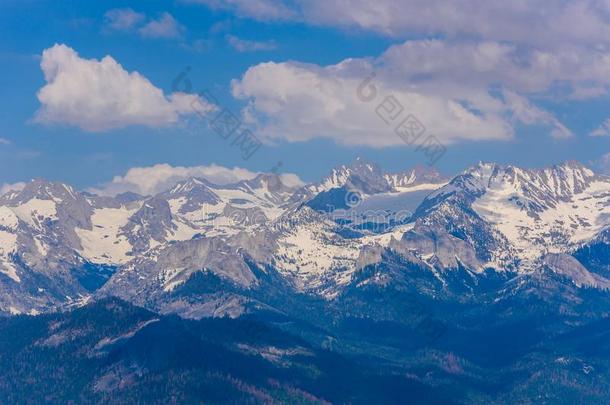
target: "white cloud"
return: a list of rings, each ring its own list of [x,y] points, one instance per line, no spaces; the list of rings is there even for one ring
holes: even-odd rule
[[[81,58],[70,46],[57,45],[43,51],[41,65],[47,84],[38,91],[37,95],[41,105],[35,116],[36,122],[65,124],[75,126],[87,131],[98,132],[134,125],[143,125],[151,127],[160,127],[176,123],[181,115],[194,113],[192,103],[197,103],[197,108],[200,113],[213,110],[213,106],[207,104],[196,96],[177,92],[167,96],[147,79],[137,72],[127,72],[112,56],[106,56],[100,60]]]
[[[296,11],[282,1],[274,0],[186,0],[187,2],[205,4],[213,9],[221,9],[234,11],[239,17],[247,17],[265,21],[270,20],[286,20],[298,17]]]
[[[449,38],[464,37],[531,44],[596,43],[610,43],[610,3],[605,0],[523,0],[505,1],[465,0],[457,2],[442,0],[345,0],[338,1],[316,0],[191,0],[218,9],[233,10],[237,15],[263,21],[291,19],[312,24],[367,30],[399,38],[442,35]]]
[[[130,8],[123,8],[119,9],[113,9],[106,12],[104,16],[104,27],[108,30],[128,32],[133,32],[137,27],[137,31],[142,37],[149,38],[180,38],[185,29],[170,13],[166,12],[161,13],[157,19],[148,19],[144,13],[137,12]]]
[[[184,30],[184,29],[174,18],[171,14],[165,12],[160,15],[159,19],[150,21],[137,31],[144,37],[151,38],[179,38]]]
[[[0,145],[10,145],[11,143],[10,141],[4,138],[0,138]]]
[[[240,167],[228,168],[214,164],[206,166],[196,166],[188,167],[172,166],[168,164],[159,164],[148,167],[136,167],[129,169],[124,176],[116,176],[108,183],[99,188],[94,188],[89,191],[102,195],[114,195],[129,191],[145,195],[150,195],[164,191],[176,183],[193,177],[204,178],[215,184],[229,184],[254,178],[259,174]],[[282,174],[281,178],[287,186],[299,186],[304,184],[295,174]]]
[[[442,34],[448,37],[473,36],[490,40],[535,44],[559,44],[567,42],[590,43],[609,42],[610,37],[609,10],[609,2],[602,0],[521,0],[500,2],[475,0],[468,0],[457,2],[448,2],[444,0],[383,0],[372,2],[365,0],[346,0],[339,2],[332,2],[321,0],[298,0],[302,8],[302,14],[306,20],[317,24],[350,26],[383,33],[394,36],[403,36],[415,34],[426,35]]]
[[[610,3],[606,0],[521,0],[506,2],[471,0],[448,2],[444,0],[381,0],[374,2],[367,0],[346,0],[338,1],[316,0],[286,0],[273,2],[276,9],[287,10],[281,13],[286,18],[317,24],[345,27],[357,27],[382,33],[399,38],[440,37],[437,41],[412,40],[390,48],[384,57],[403,60],[404,65],[394,64],[398,71],[414,76],[413,72],[419,72],[423,75],[450,72],[452,79],[489,82],[493,79],[513,90],[528,93],[546,90],[554,86],[558,92],[567,91],[560,86],[568,84],[567,94],[561,96],[579,100],[610,95]],[[204,0],[211,7],[233,10],[238,14],[261,20],[275,20],[274,13],[265,13],[267,1],[249,3],[239,0]]]
[[[297,174],[291,173],[281,173],[283,174],[279,174],[280,179],[283,184],[284,185],[291,188],[296,188],[304,186],[306,184]]]
[[[376,114],[376,109],[386,96],[393,95],[404,108],[403,117],[411,113],[423,123],[429,133],[446,143],[468,140],[505,140],[513,137],[515,122],[531,125],[547,126],[554,137],[567,137],[572,133],[552,114],[534,105],[518,91],[528,93],[550,91],[553,84],[538,66],[543,58],[536,53],[529,54],[532,59],[525,63],[513,46],[491,42],[477,43],[467,42],[453,43],[421,40],[393,46],[378,58],[360,59],[347,59],[335,65],[323,66],[291,62],[279,63],[263,63],[252,67],[238,80],[232,81],[233,96],[248,101],[248,106],[244,111],[244,119],[256,127],[263,138],[302,141],[320,137],[333,139],[342,144],[381,147],[403,144],[403,140],[393,131],[398,122],[387,123]],[[364,102],[357,97],[357,89],[372,71],[377,72],[374,80],[377,96],[374,101]]]
[[[125,8],[121,9],[113,9],[106,12],[104,18],[105,27],[112,30],[121,31],[129,31],[144,21],[146,15],[136,12],[130,8]]]
[[[229,45],[239,52],[246,52],[261,51],[272,50],[277,48],[275,42],[271,41],[254,41],[242,39],[232,35],[227,35],[226,39]]]
[[[406,39],[437,37],[439,41],[410,41],[392,48],[385,56],[403,58],[405,53],[412,56],[403,66],[402,72],[426,71],[432,66],[437,74],[444,69],[454,70],[452,78],[470,81],[500,79],[500,84],[518,92],[536,92],[554,86],[561,95],[576,100],[595,98],[610,94],[610,0],[521,0],[502,2],[471,0],[452,2],[444,0],[346,0],[337,1],[317,0],[262,0],[251,2],[244,0],[199,0],[211,7],[234,11],[238,15],[264,21],[287,19],[317,25],[360,29],[380,33],[387,36]],[[423,62],[416,56],[419,51],[427,58]],[[565,84],[569,85],[567,90],[560,87]]]
[[[21,191],[26,185],[26,183],[22,182],[19,182],[15,183],[3,183],[0,187],[0,196],[5,194],[10,191]]]
[[[507,105],[516,120],[527,125],[534,125],[538,124],[552,127],[551,134],[554,138],[568,138],[573,136],[573,133],[566,127],[554,116],[550,113],[533,105],[525,98],[511,91],[504,91],[504,96]]]
[[[604,136],[610,136],[610,118],[604,121],[599,127],[590,133],[591,136],[601,137]],[[608,156],[610,157],[610,153]]]
[[[513,135],[497,112],[498,107],[492,107],[489,113],[481,116],[468,111],[459,102],[442,97],[394,87],[389,83],[379,80],[376,85],[379,95],[373,103],[362,102],[357,96],[357,88],[367,75],[367,70],[354,67],[350,60],[338,65],[323,67],[290,63],[266,63],[250,68],[240,81],[233,81],[233,92],[236,97],[248,99],[250,103],[245,113],[246,120],[259,128],[260,135],[268,139],[286,139],[290,141],[304,141],[319,137],[330,138],[342,144],[381,147],[399,145],[403,142],[375,112],[377,106],[386,96],[394,95],[407,112],[416,116],[430,132],[446,142],[452,142],[461,139],[508,139]]]
[[[442,81],[442,87],[456,83],[472,86],[500,86],[528,94],[564,91],[565,96],[579,99],[602,96],[610,82],[610,52],[604,49],[591,50],[574,47],[553,50],[521,47],[516,45],[491,41],[419,40],[391,46],[378,60],[396,80],[402,78],[418,85],[427,78],[434,77],[435,82]]]

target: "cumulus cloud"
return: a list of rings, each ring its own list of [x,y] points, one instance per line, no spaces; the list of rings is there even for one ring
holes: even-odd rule
[[[272,41],[254,41],[242,39],[232,35],[227,35],[226,39],[229,45],[233,48],[239,52],[246,52],[263,51],[276,49],[276,44]]]
[[[214,110],[214,106],[208,104],[196,96],[178,92],[166,96],[161,89],[157,88],[146,78],[137,72],[127,72],[112,56],[106,56],[100,60],[82,58],[70,46],[56,45],[43,51],[41,65],[47,84],[38,91],[37,96],[41,106],[35,117],[36,122],[54,124],[65,124],[78,127],[86,131],[100,132],[132,125],[143,125],[151,127],[160,127],[176,123],[181,115],[194,113],[192,104],[196,102],[198,113]]]
[[[164,11],[157,20],[152,20],[138,30],[138,31],[143,37],[154,38],[177,38],[181,37],[184,28],[177,22],[171,14]]]
[[[21,191],[26,185],[26,183],[22,182],[19,182],[15,183],[4,183],[0,185],[0,196],[5,194],[11,191]]]
[[[376,87],[379,96],[374,103],[363,102],[357,96],[357,90],[368,73],[364,71],[349,72],[351,63],[325,67],[285,63],[266,63],[250,68],[240,81],[233,82],[233,94],[239,98],[248,99],[250,104],[244,113],[249,123],[257,126],[261,135],[268,139],[286,139],[290,141],[305,141],[319,137],[331,138],[341,144],[380,147],[399,145],[403,142],[376,112],[379,105],[389,96],[394,96],[403,109],[413,115],[431,131],[445,142],[451,142],[460,139],[500,139],[509,138],[513,135],[497,113],[492,112],[483,116],[470,112],[459,102],[406,89],[400,90],[383,81],[377,81]]]
[[[0,138],[0,145],[10,145],[11,143],[10,141],[4,138]]]
[[[335,65],[322,66],[292,62],[278,63],[263,63],[252,67],[238,80],[232,82],[233,96],[249,101],[243,117],[265,138],[303,141],[320,137],[329,138],[343,144],[379,147],[403,144],[403,140],[394,131],[402,118],[411,113],[426,127],[427,131],[446,144],[466,140],[504,140],[513,138],[516,123],[547,126],[554,137],[568,137],[572,133],[551,113],[536,106],[516,90],[526,93],[549,91],[553,85],[537,66],[531,64],[526,68],[519,60],[512,46],[493,42],[477,43],[468,42],[452,43],[422,40],[391,47],[378,58],[347,59]],[[366,90],[374,86],[375,99],[364,101],[358,96],[359,89]],[[398,116],[395,121],[383,116],[393,102]],[[372,71],[376,74],[372,83],[363,83]],[[492,90],[499,87],[504,90],[497,94]]]
[[[229,168],[214,164],[205,166],[193,166],[189,167],[173,166],[166,164],[159,164],[148,167],[136,167],[129,169],[124,176],[115,176],[112,181],[98,188],[88,190],[101,195],[114,195],[125,192],[133,192],[144,195],[150,195],[164,191],[180,181],[195,177],[204,178],[215,184],[229,184],[254,178],[259,174],[246,169],[237,167]],[[303,184],[299,177],[294,174],[281,174],[282,181],[289,186],[299,186]]]
[[[590,133],[591,136],[601,137],[604,136],[610,136],[610,119],[606,119],[599,127]]]
[[[113,9],[106,12],[104,16],[104,26],[108,29],[118,31],[127,31],[131,30],[145,20],[145,15],[141,13],[137,12],[130,8],[123,8],[121,9]]]

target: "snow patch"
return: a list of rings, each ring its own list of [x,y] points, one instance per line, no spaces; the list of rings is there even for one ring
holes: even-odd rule
[[[81,241],[82,249],[81,253],[85,258],[93,263],[102,264],[124,264],[132,258],[126,254],[133,248],[125,235],[119,235],[121,228],[126,225],[131,215],[135,213],[136,209],[123,208],[105,208],[95,209],[91,218],[92,226],[92,230],[82,229],[78,228],[75,230]]]

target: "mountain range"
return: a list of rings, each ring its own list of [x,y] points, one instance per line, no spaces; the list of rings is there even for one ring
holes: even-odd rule
[[[532,275],[545,266],[570,279],[578,286],[606,289],[610,286],[610,269],[584,254],[607,241],[610,225],[610,180],[573,161],[537,171],[481,162],[449,180],[435,172],[418,169],[396,174],[385,173],[376,165],[359,158],[350,165],[339,166],[320,182],[302,187],[286,186],[279,175],[265,174],[233,184],[217,185],[200,178],[187,179],[154,196],[142,196],[130,193],[108,198],[78,191],[66,184],[34,180],[22,190],[10,192],[0,198],[0,312],[34,314],[81,303],[97,296],[117,296],[155,310],[178,311],[169,295],[199,273],[214,275],[232,288],[217,290],[215,299],[198,302],[197,317],[244,312],[253,295],[267,282],[294,292],[330,299],[343,293],[366,267],[384,260],[382,256],[392,253],[424,269],[443,284],[454,269],[463,269],[476,277],[486,271]]]
[[[19,335],[26,353],[38,353],[42,341],[63,339],[39,323],[67,325],[80,319],[78,314],[118,305],[121,314],[141,314],[113,332],[125,341],[154,326],[145,322],[213,322],[209,319],[253,320],[300,340],[299,348],[317,358],[331,352],[390,378],[399,375],[424,387],[443,386],[442,403],[460,386],[458,403],[521,400],[534,394],[601,400],[609,398],[610,364],[598,356],[609,351],[607,320],[610,304],[610,178],[572,161],[539,170],[482,162],[451,178],[420,168],[398,173],[385,173],[376,164],[360,159],[337,168],[319,182],[302,186],[286,185],[277,174],[265,174],[233,184],[218,185],[201,178],[185,179],[160,194],[145,196],[129,193],[108,197],[78,191],[69,185],[37,179],[0,197],[0,312],[11,316],[4,322],[36,322],[36,337]],[[354,402],[359,399],[301,385],[303,376],[290,381],[294,397]],[[229,349],[281,362],[290,355],[267,342],[264,350],[243,342]],[[121,372],[102,367],[83,387],[112,384],[117,373],[135,373],[121,361]],[[288,390],[261,383],[255,386],[267,395]],[[586,340],[597,344],[592,354],[575,342]],[[508,379],[511,383],[501,388],[494,384]],[[98,333],[97,340],[114,338]],[[180,337],[162,335],[172,341]]]

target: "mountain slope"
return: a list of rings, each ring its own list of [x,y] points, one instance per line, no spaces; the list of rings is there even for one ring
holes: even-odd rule
[[[299,403],[358,402],[377,400],[392,402],[398,397],[439,402],[449,400],[409,376],[382,376],[339,355],[313,347],[306,342],[274,327],[252,320],[206,320],[195,322],[173,317],[160,316],[117,300],[105,300],[65,314],[0,319],[0,403],[43,402],[122,403],[134,402],[163,403],[173,402],[190,403]],[[33,378],[37,384],[29,383]]]
[[[300,188],[286,185],[278,175],[265,174],[235,184],[217,185],[196,177],[177,183],[166,191],[153,196],[123,195],[113,198],[81,193],[66,185],[35,180],[19,192],[12,192],[0,197],[0,288],[5,293],[0,300],[0,312],[11,313],[44,311],[90,299],[105,282],[99,296],[115,295],[160,310],[203,315],[239,314],[253,307],[265,307],[271,297],[306,294],[331,300],[351,285],[362,268],[372,263],[383,263],[390,251],[429,273],[443,285],[451,286],[455,277],[480,277],[488,271],[529,274],[547,265],[585,287],[607,288],[608,273],[603,235],[610,225],[610,180],[574,162],[537,170],[481,163],[446,182],[438,173],[414,170],[399,174],[387,174],[374,164],[358,158],[353,164],[337,168],[323,181]],[[214,275],[222,281],[217,291],[199,298],[210,301],[210,306],[180,302],[170,295],[173,288],[185,284],[198,273]]]

